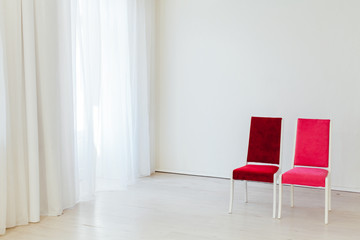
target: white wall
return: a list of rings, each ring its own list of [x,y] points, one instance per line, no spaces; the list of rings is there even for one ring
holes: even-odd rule
[[[157,131],[156,170],[224,177],[229,177],[231,170],[245,163],[249,128],[250,116],[280,116],[284,117],[283,170],[289,169],[292,161],[295,122],[298,117],[319,118],[330,118],[333,122],[332,148],[333,186],[337,189],[360,191],[360,5],[360,1],[353,0],[165,0],[158,0],[157,83]]]

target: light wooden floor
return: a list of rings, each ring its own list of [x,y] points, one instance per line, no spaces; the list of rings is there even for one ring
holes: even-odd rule
[[[239,183],[235,185],[235,197],[233,214],[228,214],[229,186],[229,180],[158,173],[150,177],[141,179],[138,183],[130,187],[127,191],[98,193],[94,201],[80,203],[72,209],[66,210],[61,217],[43,217],[40,223],[8,229],[7,234],[0,239],[32,240],[59,239],[63,240],[80,239],[88,240],[95,239],[122,239],[129,240],[136,239],[147,240],[152,239],[156,240],[163,239],[169,240],[182,239],[211,240],[220,239],[224,240],[239,239],[342,239],[360,239],[360,194],[333,191],[332,197],[333,203],[333,210],[329,216],[329,224],[324,226],[324,197],[323,190],[318,190],[302,188],[295,188],[295,208],[289,208],[289,187],[284,187],[284,195],[283,216],[281,220],[272,218],[272,189],[270,184],[249,183],[249,203],[245,204],[242,200],[243,186]]]

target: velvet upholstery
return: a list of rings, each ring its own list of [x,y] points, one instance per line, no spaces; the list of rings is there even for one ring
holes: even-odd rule
[[[250,132],[248,149],[247,162],[268,163],[275,164],[279,164],[280,154],[281,128],[281,123],[282,119],[280,118],[251,117],[251,121]]]
[[[329,151],[329,138],[330,120],[306,119],[298,119],[296,139],[295,152],[294,165],[308,166],[321,167],[328,167]]]
[[[298,167],[296,167],[286,172],[282,175],[282,183],[285,184],[299,185],[317,187],[325,187],[325,180],[328,174],[328,171],[324,169],[314,168]]]
[[[259,182],[273,182],[273,178],[274,174],[278,171],[279,167],[278,166],[266,165],[253,165],[249,164],[247,165],[233,170],[233,179],[236,180],[261,181]]]

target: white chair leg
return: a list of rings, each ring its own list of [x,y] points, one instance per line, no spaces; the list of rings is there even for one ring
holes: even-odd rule
[[[279,178],[279,201],[278,212],[278,216],[279,220],[281,218],[282,198],[282,175],[280,175]]]
[[[246,204],[248,201],[248,194],[247,185],[247,181],[244,181],[245,189],[245,199],[244,200]]]
[[[230,182],[230,197],[229,210],[229,214],[233,213],[232,212],[233,203],[234,189],[234,181],[231,177]]]
[[[273,218],[276,218],[276,176],[278,175],[274,174],[273,181]]]
[[[329,203],[329,211],[331,211],[331,177],[329,177],[328,182],[328,187],[329,197],[328,195],[329,199],[328,201]]]
[[[294,207],[294,185],[291,185],[291,207]]]
[[[329,191],[328,178],[326,178],[325,181],[325,224],[328,224],[328,220],[329,204]]]

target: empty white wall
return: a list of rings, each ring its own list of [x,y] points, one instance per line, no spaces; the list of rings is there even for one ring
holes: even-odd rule
[[[333,121],[332,150],[333,186],[337,189],[360,191],[360,10],[360,1],[353,0],[182,0],[158,0],[157,65],[156,99],[157,115],[157,129],[156,170],[223,177],[229,177],[231,170],[245,163],[250,119],[251,115],[262,116],[282,116],[284,120],[283,151],[283,170],[289,169],[292,161],[295,126],[297,117],[318,118],[329,118]]]

